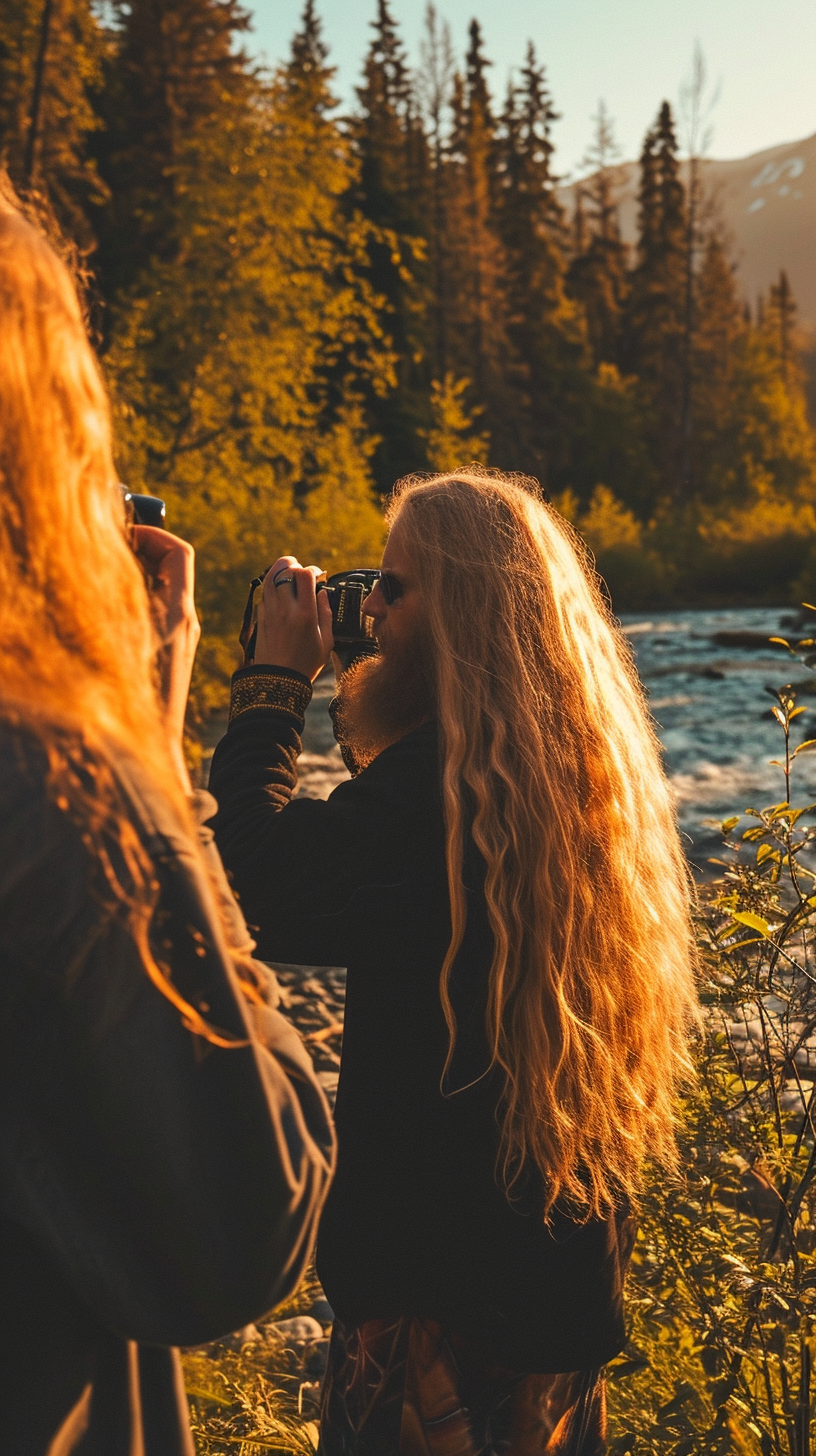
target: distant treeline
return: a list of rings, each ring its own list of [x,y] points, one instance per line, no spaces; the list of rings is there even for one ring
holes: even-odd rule
[[[504,99],[491,96],[481,30],[474,19],[463,62],[454,54],[447,26],[429,6],[419,69],[411,70],[387,0],[379,1],[354,107],[340,116],[315,5],[307,0],[288,62],[270,75],[239,47],[249,19],[234,0],[4,0],[0,12],[0,147],[14,185],[51,210],[86,262],[92,319],[117,406],[123,479],[167,495],[175,524],[201,548],[203,606],[212,662],[235,615],[245,578],[285,545],[330,566],[373,559],[382,538],[377,497],[403,474],[480,460],[536,476],[589,540],[620,607],[663,602],[794,598],[816,574],[809,555],[816,525],[816,440],[807,416],[802,349],[790,287],[782,272],[752,315],[739,297],[729,252],[694,158],[682,184],[675,118],[664,101],[641,149],[638,244],[627,249],[618,228],[610,121],[601,107],[576,212],[567,218],[558,200],[551,135],[557,113],[532,44]]]

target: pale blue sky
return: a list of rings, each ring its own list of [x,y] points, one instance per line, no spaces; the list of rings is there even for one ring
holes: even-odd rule
[[[816,132],[816,3],[812,0],[500,0],[437,0],[437,9],[450,23],[457,55],[464,54],[469,22],[474,13],[483,25],[487,53],[494,62],[490,77],[494,94],[503,95],[510,69],[521,62],[528,38],[532,38],[547,69],[556,105],[563,117],[555,129],[558,171],[568,173],[579,164],[591,134],[591,117],[603,97],[615,123],[624,159],[633,158],[662,98],[676,102],[680,84],[689,73],[695,40],[701,42],[712,83],[721,82],[721,94],[712,117],[714,132],[710,155],[723,158],[739,157],[782,142],[797,140]],[[351,97],[368,39],[376,0],[317,0],[333,62],[338,68],[337,87],[346,102]],[[256,21],[249,47],[273,62],[285,57],[303,0],[245,0]],[[416,62],[426,0],[391,0],[412,61]]]

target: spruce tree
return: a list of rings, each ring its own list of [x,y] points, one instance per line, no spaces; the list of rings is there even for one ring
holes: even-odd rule
[[[623,314],[628,290],[627,250],[620,233],[613,166],[618,153],[609,116],[602,101],[595,119],[595,135],[583,161],[591,172],[577,191],[573,220],[572,257],[567,278],[568,293],[581,302],[586,318],[595,367],[603,362],[621,366]]]
[[[659,200],[659,222],[657,242],[667,283],[675,282],[680,272],[677,259],[683,256],[686,223],[685,216],[685,193],[680,177],[677,140],[672,112],[668,102],[664,102],[659,112],[655,132],[655,150],[656,178]]]
[[[651,296],[658,252],[659,208],[655,155],[656,139],[654,129],[650,129],[644,138],[639,161],[638,212],[637,220],[638,232],[636,265],[633,271],[626,319],[625,362],[630,372],[636,373],[646,350],[646,337],[649,324]]]
[[[336,69],[327,65],[328,48],[322,37],[322,31],[313,0],[306,0],[301,20],[301,27],[292,40],[290,61],[285,72],[285,86],[294,103],[301,106],[305,116],[311,113],[317,120],[336,108],[337,103],[329,88]]]
[[[105,292],[110,298],[131,283],[151,260],[174,258],[190,244],[179,223],[179,199],[217,160],[219,149],[240,120],[252,90],[251,68],[244,53],[234,47],[235,36],[249,28],[249,15],[234,0],[115,0],[116,42],[106,71],[103,107],[105,130],[98,142],[99,168],[112,196],[100,222],[100,264]]]
[[[380,438],[375,457],[375,472],[380,489],[388,490],[398,476],[425,465],[425,451],[419,431],[429,423],[430,356],[433,346],[429,333],[427,248],[430,174],[427,145],[404,49],[387,0],[379,0],[374,33],[364,65],[363,82],[357,91],[359,111],[351,126],[359,165],[358,178],[348,200],[373,225],[368,244],[368,282],[382,301],[379,327],[391,339],[397,360],[398,383],[396,391],[372,393],[367,406],[372,430]]]
[[[639,229],[637,256],[626,312],[624,361],[627,372],[638,375],[641,397],[650,418],[651,448],[660,473],[662,488],[667,495],[677,496],[681,492],[683,357],[685,310],[685,197],[679,169],[678,150],[671,107],[664,101],[653,129],[647,134],[640,160]]]
[[[90,253],[94,245],[94,210],[105,200],[106,191],[89,151],[89,138],[101,125],[93,104],[100,81],[106,39],[90,0],[5,0],[0,9],[0,161],[21,193],[38,193],[54,213],[60,226],[83,252]]]
[[[512,405],[509,389],[511,350],[507,331],[506,258],[499,231],[496,126],[486,80],[487,66],[479,24],[475,21],[470,25],[465,77],[454,76],[452,100],[452,123],[445,162],[446,228],[450,266],[450,359],[454,377],[471,379],[474,403],[481,409],[497,460],[510,461],[517,447],[510,416]]]
[[[694,326],[693,271],[696,239],[692,238],[685,191],[680,176],[678,146],[673,115],[669,104],[664,102],[659,113],[656,130],[657,144],[656,153],[660,214],[658,249],[661,277],[660,318],[663,340],[663,349],[660,411],[666,449],[665,465],[667,485],[679,502],[688,499],[692,489],[690,474],[692,447],[691,439],[692,347]]]
[[[800,352],[797,348],[797,333],[796,322],[797,310],[787,273],[783,268],[779,273],[777,282],[770,288],[768,305],[765,313],[764,326],[779,363],[779,368],[783,383],[786,388],[803,381],[800,363]]]
[[[470,332],[474,354],[473,370],[477,393],[486,400],[494,382],[497,340],[493,337],[492,314],[500,292],[502,262],[494,240],[495,167],[494,146],[495,127],[486,78],[487,67],[491,64],[483,54],[483,41],[479,23],[474,19],[469,28],[469,46],[466,59],[464,137],[465,158],[466,210],[469,238]]]
[[[696,325],[691,364],[692,390],[691,412],[693,420],[691,474],[697,498],[717,507],[736,503],[743,487],[739,479],[741,429],[735,404],[735,382],[739,357],[743,353],[748,329],[737,298],[734,276],[723,242],[716,231],[708,237],[695,281]]]
[[[511,270],[516,274],[514,305],[526,309],[534,298],[538,307],[546,300],[550,308],[558,306],[563,275],[564,227],[563,211],[557,199],[551,165],[554,148],[551,137],[552,125],[558,118],[547,87],[544,68],[537,63],[533,43],[529,44],[519,86],[510,86],[502,120],[502,134],[500,146],[500,223]]]
[[[379,226],[390,229],[398,235],[404,234],[415,219],[409,182],[409,134],[414,124],[410,74],[404,49],[387,0],[378,0],[377,18],[373,23],[374,35],[364,64],[363,83],[357,90],[360,112],[355,129],[360,161],[358,192],[366,215]]]
[[[571,426],[576,416],[575,391],[581,392],[586,382],[586,353],[579,319],[564,290],[567,232],[552,173],[552,127],[557,117],[544,72],[530,43],[518,84],[510,86],[499,133],[500,226],[505,253],[509,335],[513,353],[514,408],[508,414],[525,458],[518,462],[548,480],[552,489],[568,483],[563,477],[573,463]]]

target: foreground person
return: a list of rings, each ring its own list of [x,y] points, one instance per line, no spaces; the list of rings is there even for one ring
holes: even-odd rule
[[[340,1161],[318,1234],[318,1271],[336,1315],[323,1398],[321,1449],[325,1456],[424,1456],[428,1453],[597,1456],[605,1446],[604,1366],[623,1345],[622,1289],[645,1158],[672,1166],[674,1097],[687,1068],[686,1032],[695,1015],[687,877],[657,746],[627,649],[565,522],[529,489],[485,471],[406,482],[393,501],[381,579],[367,601],[381,653],[340,679],[339,736],[357,774],[324,801],[291,800],[309,685],[325,659],[332,624],[312,569],[282,557],[265,579],[254,664],[234,678],[232,720],[213,762],[217,838],[265,957],[348,967],[346,1018],[336,1114]]]
[[[202,1343],[244,1325],[288,1295],[305,1267],[334,1151],[328,1111],[298,1037],[278,1013],[266,971],[250,958],[251,942],[209,836],[195,826],[216,807],[207,794],[191,800],[181,747],[184,707],[198,632],[192,601],[192,551],[162,530],[135,527],[136,546],[153,582],[152,613],[161,623],[168,698],[160,703],[153,685],[158,642],[143,574],[126,539],[123,499],[110,454],[108,406],[68,276],[43,238],[0,196],[0,934],[2,1061],[0,1104],[0,1268],[4,1335],[0,1383],[1,1449],[13,1456],[194,1456],[176,1345]]]

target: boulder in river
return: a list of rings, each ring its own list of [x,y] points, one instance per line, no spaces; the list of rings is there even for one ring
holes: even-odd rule
[[[759,647],[765,648],[770,647],[783,651],[787,650],[784,646],[765,633],[751,630],[741,630],[723,630],[713,633],[709,641],[717,645],[734,648],[748,648],[753,649]]]
[[[286,1344],[303,1344],[317,1340],[322,1340],[324,1336],[322,1325],[314,1318],[308,1315],[301,1315],[271,1323],[266,1326],[266,1334],[268,1339],[285,1341]]]

